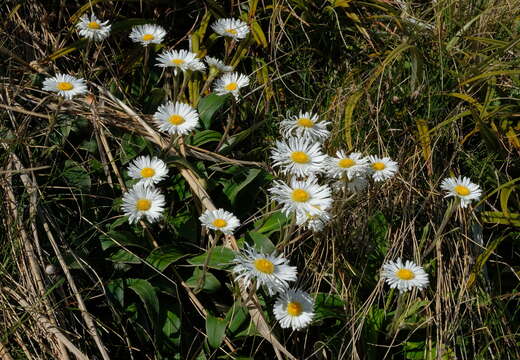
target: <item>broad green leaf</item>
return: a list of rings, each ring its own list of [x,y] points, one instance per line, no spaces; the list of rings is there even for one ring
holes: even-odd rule
[[[124,249],[118,249],[106,259],[117,263],[123,263],[138,264],[142,262],[140,258],[135,255]]]
[[[227,323],[225,319],[215,317],[208,313],[206,320],[206,331],[207,335],[208,343],[212,348],[218,348],[221,344],[225,336],[225,334]]]
[[[81,166],[77,163],[71,160],[65,160],[65,168],[63,172],[62,171],[62,176],[70,186],[75,187],[83,191],[89,191],[91,186],[91,180],[88,172]]]
[[[146,280],[142,279],[133,278],[131,279],[126,279],[126,283],[127,287],[136,293],[144,304],[145,308],[150,319],[153,324],[157,323],[159,311],[159,301],[156,292],[155,288]]]
[[[210,293],[213,293],[219,290],[222,286],[220,282],[214,275],[209,272],[204,272],[200,267],[195,268],[192,276],[187,280],[186,279],[186,284],[190,287],[196,289],[201,289],[206,291]]]
[[[168,266],[186,255],[179,249],[172,245],[167,245],[153,250],[149,255],[146,260],[149,263],[160,271],[164,271]]]
[[[187,139],[187,143],[188,143],[195,146],[201,146],[207,143],[214,142],[219,142],[222,136],[220,132],[212,130],[201,130],[203,131],[197,132],[192,136]]]
[[[211,251],[211,255],[208,264],[209,267],[217,269],[224,269],[230,266],[232,261],[235,257],[235,253],[231,249],[221,246],[217,246]],[[204,265],[205,261],[206,261],[207,253],[205,253],[198,256],[196,256],[188,260],[189,263],[193,265]]]
[[[259,252],[266,253],[271,253],[275,250],[275,246],[267,236],[263,234],[258,232],[251,231],[249,232],[248,233],[249,237],[254,241],[255,247]]]
[[[315,320],[321,320],[329,318],[345,319],[344,303],[340,296],[333,294],[317,293],[315,299]]]
[[[199,116],[202,123],[205,129],[210,129],[214,114],[225,104],[229,97],[229,95],[225,96],[220,96],[215,94],[211,94],[199,100],[198,108]]]
[[[122,308],[124,305],[124,280],[122,279],[114,279],[109,281],[106,285],[106,290],[109,297],[116,301]]]
[[[272,214],[266,219],[261,219],[255,223],[255,228],[257,232],[264,234],[269,234],[274,231],[280,231],[283,227],[285,225],[289,222],[289,218],[287,218],[281,211],[277,211]]]
[[[246,307],[239,302],[235,302],[231,308],[226,315],[226,320],[228,323],[228,330],[230,334],[234,334],[242,328],[245,322],[249,319],[249,315]]]
[[[238,194],[248,185],[255,180],[258,176],[262,174],[262,170],[255,168],[249,168],[245,171],[247,171],[247,175],[245,179],[240,181],[240,183],[234,183],[235,178],[225,184],[223,191],[229,199],[232,205],[234,205],[237,199]]]
[[[163,334],[167,337],[169,337],[174,334],[178,332],[181,328],[181,318],[176,314],[180,311],[170,304],[166,305],[161,307],[161,311],[160,316],[163,322],[162,329]]]

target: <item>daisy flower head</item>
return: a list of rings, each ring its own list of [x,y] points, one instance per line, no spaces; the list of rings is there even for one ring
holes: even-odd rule
[[[397,162],[393,161],[388,157],[381,158],[376,156],[369,155],[368,158],[370,169],[374,181],[382,181],[393,177],[398,170],[398,166]]]
[[[330,132],[326,129],[329,122],[324,122],[320,121],[318,115],[308,112],[301,112],[301,110],[297,116],[294,115],[280,122],[280,131],[285,136],[291,136],[302,137],[316,141],[322,142],[328,138]]]
[[[174,103],[170,101],[160,106],[159,105],[157,112],[152,116],[160,131],[163,131],[173,135],[173,134],[186,135],[198,126],[199,116],[196,110],[187,104],[178,102]]]
[[[326,211],[323,211],[317,214],[313,215],[309,213],[297,213],[296,224],[300,226],[304,226],[308,230],[312,230],[310,231],[317,232],[322,231],[328,222],[330,222],[331,218],[330,214]]]
[[[204,58],[210,69],[212,68],[216,69],[219,72],[225,73],[234,71],[232,66],[224,65],[226,64],[222,61],[218,59],[208,56]]]
[[[475,200],[479,200],[481,196],[482,192],[479,185],[472,183],[468,177],[462,177],[460,176],[456,178],[454,177],[444,179],[441,184],[441,188],[447,192],[446,197],[454,196],[460,199],[460,207],[465,208]]]
[[[101,22],[93,13],[89,15],[85,14],[79,18],[79,22],[75,25],[80,35],[91,40],[100,41],[108,37],[111,29],[111,25],[108,25],[108,21]]]
[[[272,151],[271,158],[275,167],[281,167],[283,172],[293,174],[299,177],[307,176],[321,171],[326,155],[322,154],[319,143],[313,142],[304,138],[291,137],[283,141],[276,141],[276,145]]]
[[[144,216],[151,224],[161,218],[165,203],[165,198],[158,189],[140,183],[135,185],[127,192],[123,196],[123,203],[122,208],[126,216],[129,216],[129,220],[130,224],[136,222]]]
[[[331,176],[336,178],[340,178],[346,175],[350,179],[362,174],[366,173],[368,170],[368,159],[364,158],[361,153],[355,152],[348,155],[343,151],[341,150],[336,152],[336,157],[328,157],[327,162],[327,171]]]
[[[211,28],[218,34],[222,36],[234,38],[232,39],[236,40],[240,40],[245,38],[249,32],[248,24],[238,19],[228,18],[224,18],[218,20],[211,25]]]
[[[223,96],[223,95],[232,94],[238,101],[239,92],[241,88],[248,86],[249,82],[249,78],[245,75],[234,72],[229,72],[223,74],[220,78],[216,80],[214,88],[214,92],[218,95]]]
[[[151,44],[160,44],[163,40],[166,34],[165,29],[158,25],[152,24],[146,24],[142,25],[138,25],[133,27],[129,36],[132,41],[140,44],[144,46]]]
[[[349,192],[356,193],[360,192],[366,189],[368,185],[368,181],[365,174],[361,174],[349,179],[347,183],[347,188]]]
[[[295,289],[290,289],[283,293],[280,294],[274,306],[273,312],[281,327],[284,328],[291,328],[294,330],[300,330],[306,327],[311,323],[314,316],[314,301],[310,295],[303,291]]]
[[[390,261],[383,265],[382,276],[390,286],[392,288],[396,288],[401,292],[405,292],[415,287],[422,289],[426,288],[429,283],[428,275],[421,266],[417,265],[413,262],[408,260],[404,265],[399,257],[396,262]]]
[[[213,230],[220,231],[227,235],[232,235],[234,231],[240,224],[238,218],[231,213],[223,209],[219,209],[215,210],[206,210],[199,218],[199,219],[203,226]]]
[[[252,282],[256,280],[256,290],[262,286],[266,286],[269,295],[273,295],[279,292],[283,292],[290,287],[288,283],[297,280],[297,267],[289,265],[289,261],[282,255],[276,255],[276,253],[269,254],[265,254],[258,252],[252,247],[246,244],[245,248],[237,254],[233,262],[236,264],[231,271],[236,275],[236,281],[241,280],[246,287],[250,286]]]
[[[292,179],[290,185],[280,181],[274,181],[274,186],[268,190],[273,196],[274,200],[282,204],[282,212],[288,216],[293,213],[308,215],[318,215],[330,207],[332,201],[330,188],[326,185],[321,185],[317,183],[317,178],[310,177],[304,180],[300,180]]]
[[[158,63],[156,65],[164,68],[169,67],[173,67],[175,76],[179,70],[183,72],[189,70],[190,64],[196,60],[196,54],[182,49],[180,50],[167,50],[162,53],[158,55],[157,59]]]
[[[196,71],[203,72],[206,70],[206,66],[199,58],[195,59],[191,62],[188,65],[188,70],[192,71]]]
[[[163,180],[167,176],[168,170],[166,164],[161,160],[156,157],[151,158],[148,156],[139,156],[129,165],[128,170],[129,176],[134,179],[139,179],[138,184],[142,184],[146,186],[151,186]]]
[[[84,79],[65,74],[57,74],[53,77],[49,77],[44,80],[42,89],[48,91],[55,92],[59,95],[67,99],[72,99],[72,97],[86,93],[87,91],[86,81]]]

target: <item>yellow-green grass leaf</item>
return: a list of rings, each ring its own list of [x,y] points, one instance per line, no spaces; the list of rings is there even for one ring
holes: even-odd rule
[[[353,118],[353,114],[356,106],[360,99],[363,94],[363,90],[359,90],[352,94],[349,98],[346,103],[345,107],[344,120],[345,134],[344,132],[345,141],[347,144],[348,150],[352,150],[353,145],[352,142],[352,134],[351,134]]]
[[[255,16],[257,8],[258,2],[258,0],[249,0],[249,10],[248,15],[251,19],[252,18]]]
[[[198,29],[196,33],[198,34],[199,38],[199,39],[203,39],[209,25],[210,19],[211,19],[211,15],[210,12],[205,12],[205,13],[200,23],[199,29]]]
[[[502,189],[500,192],[500,202],[502,211],[505,215],[509,215],[510,213],[507,205],[508,203],[509,198],[511,194],[515,188],[515,186],[510,186],[512,187],[507,187]]]
[[[472,115],[471,109],[463,112],[451,117],[446,120],[443,121],[435,126],[428,131],[428,134],[431,134],[437,131],[441,128],[451,123],[452,122],[456,121],[461,118]]]
[[[458,93],[448,93],[447,96],[455,97],[465,101],[469,103],[478,109],[481,114],[483,111],[484,110],[482,105],[474,98],[466,94]]]
[[[497,71],[492,71],[486,72],[468,79],[459,84],[459,86],[463,86],[472,82],[482,79],[494,76],[508,76],[513,75],[520,74],[520,70],[495,70]]]
[[[251,32],[253,36],[253,37],[258,44],[264,47],[264,48],[268,46],[267,40],[265,35],[262,29],[259,24],[255,21],[254,20],[251,24]]]
[[[88,11],[92,8],[98,3],[99,3],[106,0],[90,0],[82,6],[70,17],[69,21],[71,24],[75,24],[84,13]]]
[[[421,145],[423,154],[423,157],[425,161],[429,161],[431,154],[431,143],[429,133],[428,125],[426,120],[424,119],[417,119],[416,122],[417,130],[418,128],[419,141]]]
[[[467,288],[471,288],[474,284],[476,280],[478,275],[490,256],[497,247],[507,236],[502,236],[495,239],[488,245],[486,249],[483,253],[479,255],[473,268],[471,271],[467,284]]]
[[[507,225],[511,225],[516,227],[520,227],[520,213],[509,213],[507,214],[503,212],[493,211],[489,211],[487,212],[482,212],[481,215],[482,221],[486,223],[490,223]]]

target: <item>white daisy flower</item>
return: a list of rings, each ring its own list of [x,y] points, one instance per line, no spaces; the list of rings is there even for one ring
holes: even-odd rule
[[[366,174],[364,174],[353,177],[347,182],[347,188],[349,192],[355,193],[360,192],[366,189],[368,185],[368,181],[365,175]]]
[[[146,186],[151,186],[161,181],[166,177],[168,173],[168,169],[165,163],[161,160],[156,157],[151,158],[148,156],[139,156],[129,165],[128,170],[129,176],[134,179],[138,179],[139,180],[138,184],[142,184]]]
[[[108,25],[108,21],[101,22],[94,14],[89,15],[84,14],[76,25],[76,27],[80,35],[86,38],[96,41],[100,41],[108,37],[111,29],[111,25]]]
[[[318,232],[322,230],[331,219],[331,215],[326,211],[320,212],[320,213],[312,215],[309,213],[297,213],[296,222],[297,225],[301,226],[303,225],[306,229],[314,232]]]
[[[282,292],[289,288],[288,282],[296,281],[297,277],[297,267],[288,265],[288,260],[281,255],[276,255],[276,253],[268,254],[263,254],[258,252],[252,247],[246,244],[246,247],[240,252],[236,256],[233,262],[237,264],[231,271],[236,274],[236,281],[241,280],[246,287],[249,287],[254,280],[256,280],[256,289],[263,285],[267,288],[269,295],[273,295],[278,292]]]
[[[163,40],[166,34],[165,29],[160,26],[153,24],[146,24],[142,25],[138,25],[133,27],[129,36],[132,41],[142,44],[144,46],[151,44],[160,44]]]
[[[47,91],[56,92],[61,96],[67,99],[72,99],[72,97],[86,93],[87,91],[86,81],[81,78],[76,78],[70,75],[64,74],[57,74],[53,77],[49,77],[44,80],[42,89]]]
[[[482,193],[482,191],[478,185],[471,182],[471,180],[467,177],[462,177],[460,176],[456,178],[454,177],[444,179],[441,184],[442,189],[448,192],[445,197],[455,196],[460,199],[460,207],[465,208],[475,200],[479,200]]]
[[[129,216],[130,225],[144,217],[151,223],[156,221],[161,218],[165,203],[165,197],[161,194],[159,190],[153,187],[146,186],[141,183],[136,185],[123,195],[123,203],[122,208],[126,216]]]
[[[199,116],[196,110],[187,104],[178,102],[174,103],[170,101],[165,104],[159,106],[157,112],[152,116],[160,131],[168,132],[170,134],[186,135],[198,126]]]
[[[240,40],[245,38],[249,32],[248,24],[238,19],[228,18],[223,18],[225,19],[220,19],[213,23],[211,27],[216,33],[222,36],[234,38],[232,39],[236,40]]]
[[[310,295],[303,291],[295,289],[289,289],[284,293],[280,294],[274,306],[273,312],[281,327],[284,328],[291,328],[294,330],[300,330],[306,327],[311,323],[314,316],[314,301]]]
[[[158,63],[155,65],[164,68],[169,67],[173,67],[175,76],[179,70],[184,72],[190,69],[190,64],[196,60],[196,54],[185,50],[167,50],[160,54],[157,58]]]
[[[382,276],[390,286],[392,288],[397,288],[401,292],[405,292],[415,287],[422,289],[426,288],[429,282],[428,275],[421,266],[416,265],[413,261],[407,261],[404,265],[399,257],[396,262],[390,261],[383,265]]]
[[[320,121],[318,115],[308,112],[304,113],[300,111],[298,116],[292,116],[280,122],[280,130],[284,137],[292,136],[301,137],[317,141],[322,142],[328,138],[330,132],[326,129],[329,122],[324,122]]]
[[[346,175],[350,179],[362,174],[366,173],[368,170],[368,159],[364,158],[361,153],[356,152],[346,155],[344,151],[341,150],[336,152],[336,157],[328,157],[327,162],[327,172],[333,177],[340,178]]]
[[[216,210],[206,210],[199,218],[202,225],[213,230],[218,230],[227,235],[232,235],[234,231],[240,224],[238,218],[231,213],[223,209],[218,209]]]
[[[241,88],[247,86],[249,83],[249,78],[245,75],[234,72],[232,73],[226,73],[215,82],[214,91],[219,96],[226,95],[230,93],[238,100],[239,92]]]
[[[225,65],[224,62],[218,59],[208,56],[207,55],[204,59],[210,68],[214,68],[223,73],[232,72],[234,67]]]
[[[397,162],[393,161],[388,157],[381,158],[376,156],[369,155],[368,158],[370,169],[372,176],[375,181],[382,181],[393,177],[398,170],[398,166]]]
[[[206,69],[206,65],[199,59],[195,59],[195,60],[189,63],[188,65],[188,69],[191,71],[195,71],[204,72]]]
[[[272,151],[271,158],[273,161],[273,166],[277,167],[280,166],[283,172],[293,174],[299,177],[307,176],[322,171],[322,166],[327,156],[321,153],[321,144],[302,138],[292,137],[284,141],[276,141],[276,145]]]
[[[290,213],[303,214],[318,215],[330,207],[332,201],[330,188],[326,185],[319,185],[316,178],[310,177],[308,179],[300,181],[295,179],[291,180],[290,186],[280,181],[274,181],[274,186],[268,190],[273,196],[274,200],[282,204],[282,212],[290,217]]]

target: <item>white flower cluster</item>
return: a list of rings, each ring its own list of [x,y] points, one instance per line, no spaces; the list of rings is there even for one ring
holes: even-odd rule
[[[381,181],[391,178],[398,170],[397,163],[386,157],[369,156],[365,157],[360,153],[354,152],[348,154],[342,150],[337,151],[335,156],[329,156],[321,151],[323,143],[329,137],[328,122],[320,121],[319,116],[310,112],[301,112],[296,116],[291,116],[280,123],[280,128],[284,140],[277,141],[271,155],[274,167],[278,168],[287,177],[286,181],[275,181],[273,187],[269,190],[275,200],[282,205],[282,212],[289,216],[294,214],[296,218],[296,223],[314,231],[321,231],[332,217],[328,211],[332,204],[332,192],[345,189],[351,192],[358,192],[364,190],[368,184],[368,178],[372,177],[375,182]]]

